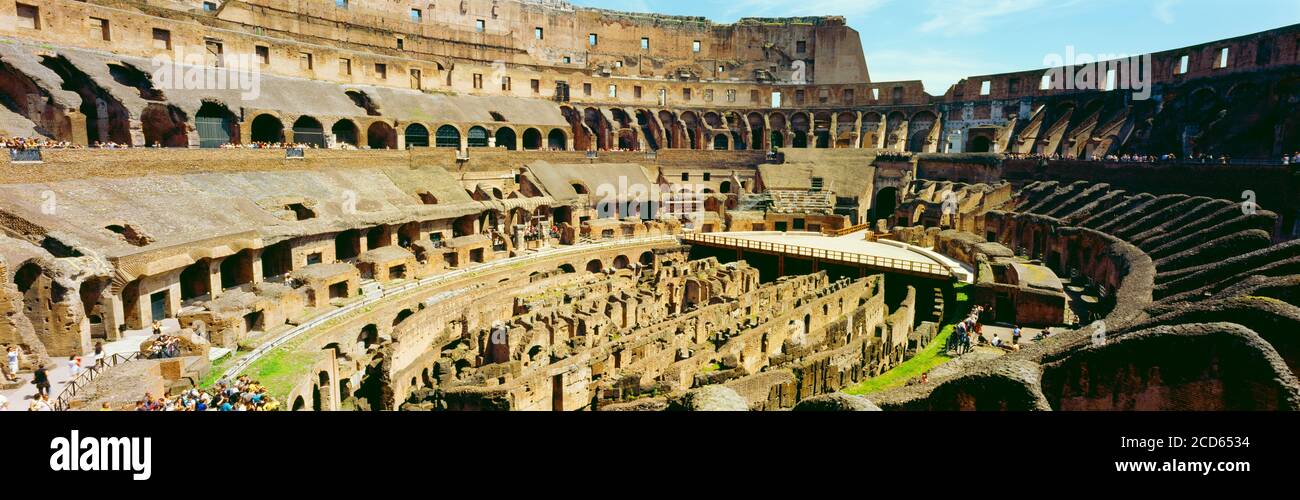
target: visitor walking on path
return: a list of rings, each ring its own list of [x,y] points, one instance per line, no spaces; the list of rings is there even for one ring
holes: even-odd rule
[[[49,395],[50,386],[50,382],[46,367],[42,364],[37,369],[34,374],[33,382],[37,389],[38,395],[47,396]]]

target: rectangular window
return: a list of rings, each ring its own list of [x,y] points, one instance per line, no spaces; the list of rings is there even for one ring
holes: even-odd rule
[[[299,59],[300,61],[300,69],[305,70],[312,70],[314,66],[313,61],[313,55],[310,53],[302,52]]]
[[[590,97],[592,94],[592,84],[590,83],[585,83],[584,82],[583,87],[584,96],[586,96]]]
[[[336,7],[343,8],[348,8],[348,0],[335,0],[335,3]]]
[[[206,12],[213,12],[217,10],[217,6],[215,2],[203,2],[203,10]]]
[[[571,57],[567,56],[565,56],[564,58],[563,56],[562,62],[565,64],[571,64]]]
[[[1117,80],[1117,70],[1112,68],[1106,70],[1105,91],[1111,91],[1116,90]]]
[[[1217,68],[1222,69],[1229,67],[1229,48],[1225,47],[1220,49]]]
[[[473,89],[482,89],[482,74],[475,73],[473,76]]]
[[[818,96],[819,103],[827,103],[829,100],[829,89],[823,89],[819,89]]]
[[[400,50],[404,49],[404,40],[401,38],[397,38],[396,41],[396,47],[399,51]]]
[[[105,41],[111,41],[110,29],[108,20],[100,18],[91,17],[89,20],[89,33],[92,39],[97,39]]]
[[[544,38],[544,29],[541,27],[535,27],[534,33],[535,35],[535,39],[539,40],[543,40]]]
[[[801,89],[795,90],[795,104],[803,104],[805,99],[805,91]]]
[[[980,92],[980,96],[986,96],[990,95],[991,91],[991,81],[986,80],[981,83]]]
[[[733,89],[726,90],[727,94],[727,101],[730,102],[736,102],[736,97],[737,91]]]
[[[352,73],[351,63],[350,59],[344,58],[339,58],[339,74],[341,75],[350,76]]]
[[[1016,95],[1020,90],[1020,78],[1010,78],[1009,81],[1009,92]]]
[[[758,90],[751,90],[749,96],[750,104],[757,104],[760,98],[760,94]]]
[[[878,88],[872,88],[871,91],[872,96],[872,100],[877,101],[880,99],[880,89]]]
[[[214,40],[205,40],[205,48],[207,53],[205,61],[210,61],[214,66],[221,67],[224,63],[224,49],[221,42]]]
[[[152,29],[153,46],[158,49],[168,50],[172,49],[171,35],[169,30],[157,28]]]
[[[852,104],[854,101],[854,89],[844,89],[842,92],[842,103],[847,104]]]
[[[642,95],[642,87],[640,86],[634,86],[634,98],[637,99],[641,99]]]
[[[413,89],[420,90],[422,89],[422,73],[420,69],[412,68],[410,71],[411,86]]]
[[[682,91],[683,100],[688,101],[692,100],[692,90],[689,88],[683,88]]]
[[[385,63],[376,63],[374,67],[376,76],[380,80],[386,80],[387,76],[387,68]]]
[[[692,52],[697,53],[701,52],[701,41],[697,40],[695,40],[692,44]]]
[[[481,19],[477,19],[479,20],[476,20],[475,25],[476,31],[480,33],[485,32],[485,21]]]
[[[255,54],[257,59],[259,63],[264,65],[269,63],[269,47],[265,46],[255,46]]]
[[[617,98],[617,86],[612,84],[608,86],[608,97],[611,98]]]
[[[895,103],[903,101],[904,91],[902,86],[897,86],[892,89],[892,98]]]
[[[1178,75],[1182,75],[1188,73],[1189,69],[1190,61],[1190,55],[1184,55],[1180,57],[1178,68],[1177,67],[1175,74]]]
[[[39,7],[21,3],[16,3],[18,22],[18,27],[37,30],[41,28],[39,16]]]
[[[540,93],[540,79],[532,79],[530,82],[531,88],[533,93],[536,94]]]
[[[512,89],[511,78],[508,76],[501,76],[501,89],[504,91],[511,91]]]
[[[1050,72],[1043,75],[1042,79],[1040,81],[1040,85],[1039,90],[1048,90],[1052,88],[1053,82],[1053,76]]]
[[[681,175],[681,180],[684,181],[688,181],[690,180],[690,176],[689,172],[683,172]]]
[[[780,108],[782,104],[782,94],[779,92],[772,92],[770,96],[770,106],[773,108]]]
[[[418,23],[422,22],[422,11],[419,9],[410,9],[410,17],[412,22]]]
[[[640,41],[640,45],[642,50],[649,50],[650,46],[650,39],[647,37],[642,37]]]
[[[705,102],[713,102],[714,94],[713,89],[705,89],[703,94],[703,98]]]
[[[588,41],[590,46],[594,46],[598,45],[598,35],[594,33],[590,33],[592,34],[589,34]]]
[[[807,45],[806,41],[801,40],[796,42],[796,53],[806,53],[807,49]]]

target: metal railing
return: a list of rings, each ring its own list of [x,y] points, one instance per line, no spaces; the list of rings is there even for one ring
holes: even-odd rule
[[[125,354],[113,354],[105,357],[103,364],[96,364],[83,369],[78,375],[67,383],[57,397],[52,406],[55,411],[68,411],[70,401],[86,388],[90,386],[99,375],[118,365],[141,358],[141,352],[132,352]]]
[[[758,241],[708,234],[688,234],[683,236],[684,240],[731,248],[768,252],[792,256],[802,257],[860,265],[880,269],[921,274],[954,279],[954,273],[948,268],[939,264],[853,253],[787,244]]]

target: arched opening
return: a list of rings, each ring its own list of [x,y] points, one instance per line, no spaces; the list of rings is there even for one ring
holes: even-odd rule
[[[150,146],[173,147],[185,147],[189,145],[185,122],[187,121],[185,114],[176,106],[157,104],[148,104],[141,114],[141,125],[146,145]]]
[[[217,148],[227,144],[240,144],[238,122],[235,116],[225,105],[210,101],[204,101],[195,115],[195,127],[200,140],[200,148]]]
[[[599,273],[603,272],[604,267],[601,261],[597,259],[593,259],[586,264],[585,268],[587,272],[592,273]]]
[[[262,114],[254,118],[251,124],[251,141],[261,143],[282,143],[284,139],[283,125],[279,118],[269,114]]]
[[[618,255],[614,260],[612,264],[613,268],[617,270],[626,269],[629,265],[629,260],[627,256],[623,255]]]
[[[893,214],[897,206],[898,189],[894,187],[885,187],[878,191],[875,196],[871,216],[871,222],[881,219],[889,219]]]
[[[405,145],[407,148],[422,147],[426,147],[430,146],[428,129],[420,123],[412,123],[407,126],[404,131]]]
[[[467,146],[473,148],[488,147],[488,133],[486,129],[480,126],[474,126],[469,129],[467,133]]]
[[[395,327],[397,326],[415,313],[410,308],[404,309],[397,314],[392,322],[392,326]]]
[[[719,192],[725,194],[731,193],[732,186],[730,181],[724,181],[720,183]]]
[[[968,152],[973,153],[986,153],[991,151],[992,142],[988,136],[982,135],[972,137]]]
[[[183,269],[180,275],[181,295],[182,302],[193,299],[209,294],[211,279],[210,260],[205,258]]]
[[[435,146],[441,148],[454,148],[459,149],[461,144],[460,141],[460,133],[458,129],[451,125],[443,125],[436,130],[435,135]]]
[[[522,148],[525,150],[539,150],[542,146],[542,136],[540,131],[534,128],[530,128],[525,130],[522,136]]]
[[[360,234],[358,230],[354,229],[349,229],[337,234],[335,238],[335,256],[336,260],[343,260],[352,259],[358,257],[360,253]]]
[[[363,327],[358,336],[357,343],[359,352],[365,352],[372,346],[378,343],[379,338],[377,326],[373,324],[368,324]]]
[[[554,129],[548,134],[547,143],[548,149],[556,151],[563,151],[567,150],[567,137],[563,131],[559,129]]]
[[[294,142],[298,144],[304,144],[321,148],[325,147],[325,142],[323,128],[320,122],[315,118],[308,116],[300,116],[294,123],[292,127]]]
[[[567,274],[571,274],[577,272],[573,265],[569,264],[561,264],[558,269],[562,272]]]
[[[716,150],[727,150],[729,142],[727,136],[724,134],[718,133],[720,134],[715,135],[713,141],[713,148]]]
[[[641,265],[647,267],[653,266],[655,260],[653,252],[647,251],[641,254],[638,260]]]
[[[495,143],[497,147],[503,147],[510,151],[515,151],[517,148],[515,131],[508,127],[501,127],[496,131],[495,136],[496,141]]]
[[[367,145],[372,149],[395,149],[397,145],[395,130],[388,124],[384,122],[374,122],[367,128]]]
[[[347,119],[343,119],[336,122],[332,125],[331,132],[334,139],[334,143],[338,145],[347,144],[354,147],[359,146],[358,141],[358,128],[353,121]]]

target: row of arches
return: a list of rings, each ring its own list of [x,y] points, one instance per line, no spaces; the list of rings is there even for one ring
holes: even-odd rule
[[[562,112],[574,130],[574,148],[581,150],[656,150],[660,149],[769,150],[775,148],[895,148],[918,152],[935,151],[934,127],[940,126],[939,114],[929,109],[907,113],[896,111],[886,114],[874,111],[792,111],[684,111],[612,108],[605,110],[596,107],[576,108],[563,105]]]

